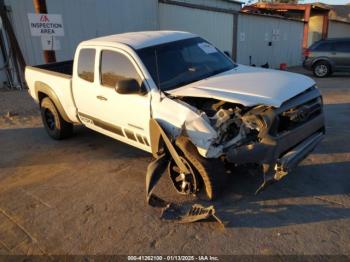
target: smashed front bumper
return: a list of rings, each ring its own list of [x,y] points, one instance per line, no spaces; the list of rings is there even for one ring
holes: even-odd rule
[[[303,93],[285,102],[280,108],[267,110],[263,112],[260,116],[264,119],[266,126],[260,133],[257,141],[242,146],[229,148],[226,153],[226,158],[228,162],[239,164],[257,163],[263,165],[264,177],[264,183],[280,180],[311,152],[322,139],[325,133],[325,124],[322,99],[317,88],[310,88]]]

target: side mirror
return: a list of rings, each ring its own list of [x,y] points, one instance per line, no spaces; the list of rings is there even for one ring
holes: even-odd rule
[[[117,82],[115,89],[118,94],[139,94],[141,90],[139,83],[134,79],[124,79]]]

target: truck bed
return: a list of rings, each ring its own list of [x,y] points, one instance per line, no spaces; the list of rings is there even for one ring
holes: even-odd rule
[[[34,66],[32,67],[42,69],[46,70],[67,75],[72,76],[73,66],[73,60],[69,60],[60,62],[46,64]]]
[[[27,66],[25,70],[25,77],[29,90],[30,95],[39,103],[40,102],[39,95],[39,91],[49,95],[56,105],[60,103],[69,119],[69,121],[75,123],[79,122],[76,116],[76,110],[73,96],[72,91],[72,78],[73,60],[68,60],[70,61],[66,61],[35,66]]]

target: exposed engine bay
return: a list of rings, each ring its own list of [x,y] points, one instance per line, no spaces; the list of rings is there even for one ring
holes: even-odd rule
[[[270,107],[261,106],[250,108],[245,108],[240,105],[214,99],[192,98],[187,97],[180,99],[196,108],[205,121],[210,124],[216,133],[210,147],[212,147],[204,157],[215,158],[222,156],[230,147],[237,147],[252,142],[259,142],[259,134],[263,129],[267,127],[262,118],[256,114],[267,109]]]

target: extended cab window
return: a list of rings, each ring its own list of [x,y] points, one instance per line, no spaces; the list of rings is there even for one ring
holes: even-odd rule
[[[125,79],[135,79],[139,82],[140,86],[142,82],[134,66],[128,58],[124,55],[120,53],[114,51],[104,50],[101,55],[101,63],[100,67],[101,79],[101,85],[108,87],[116,87],[118,81]]]
[[[95,57],[95,53],[96,53],[95,49],[81,49],[79,54],[78,63],[78,76],[83,79],[90,82],[94,82],[94,73]]]

